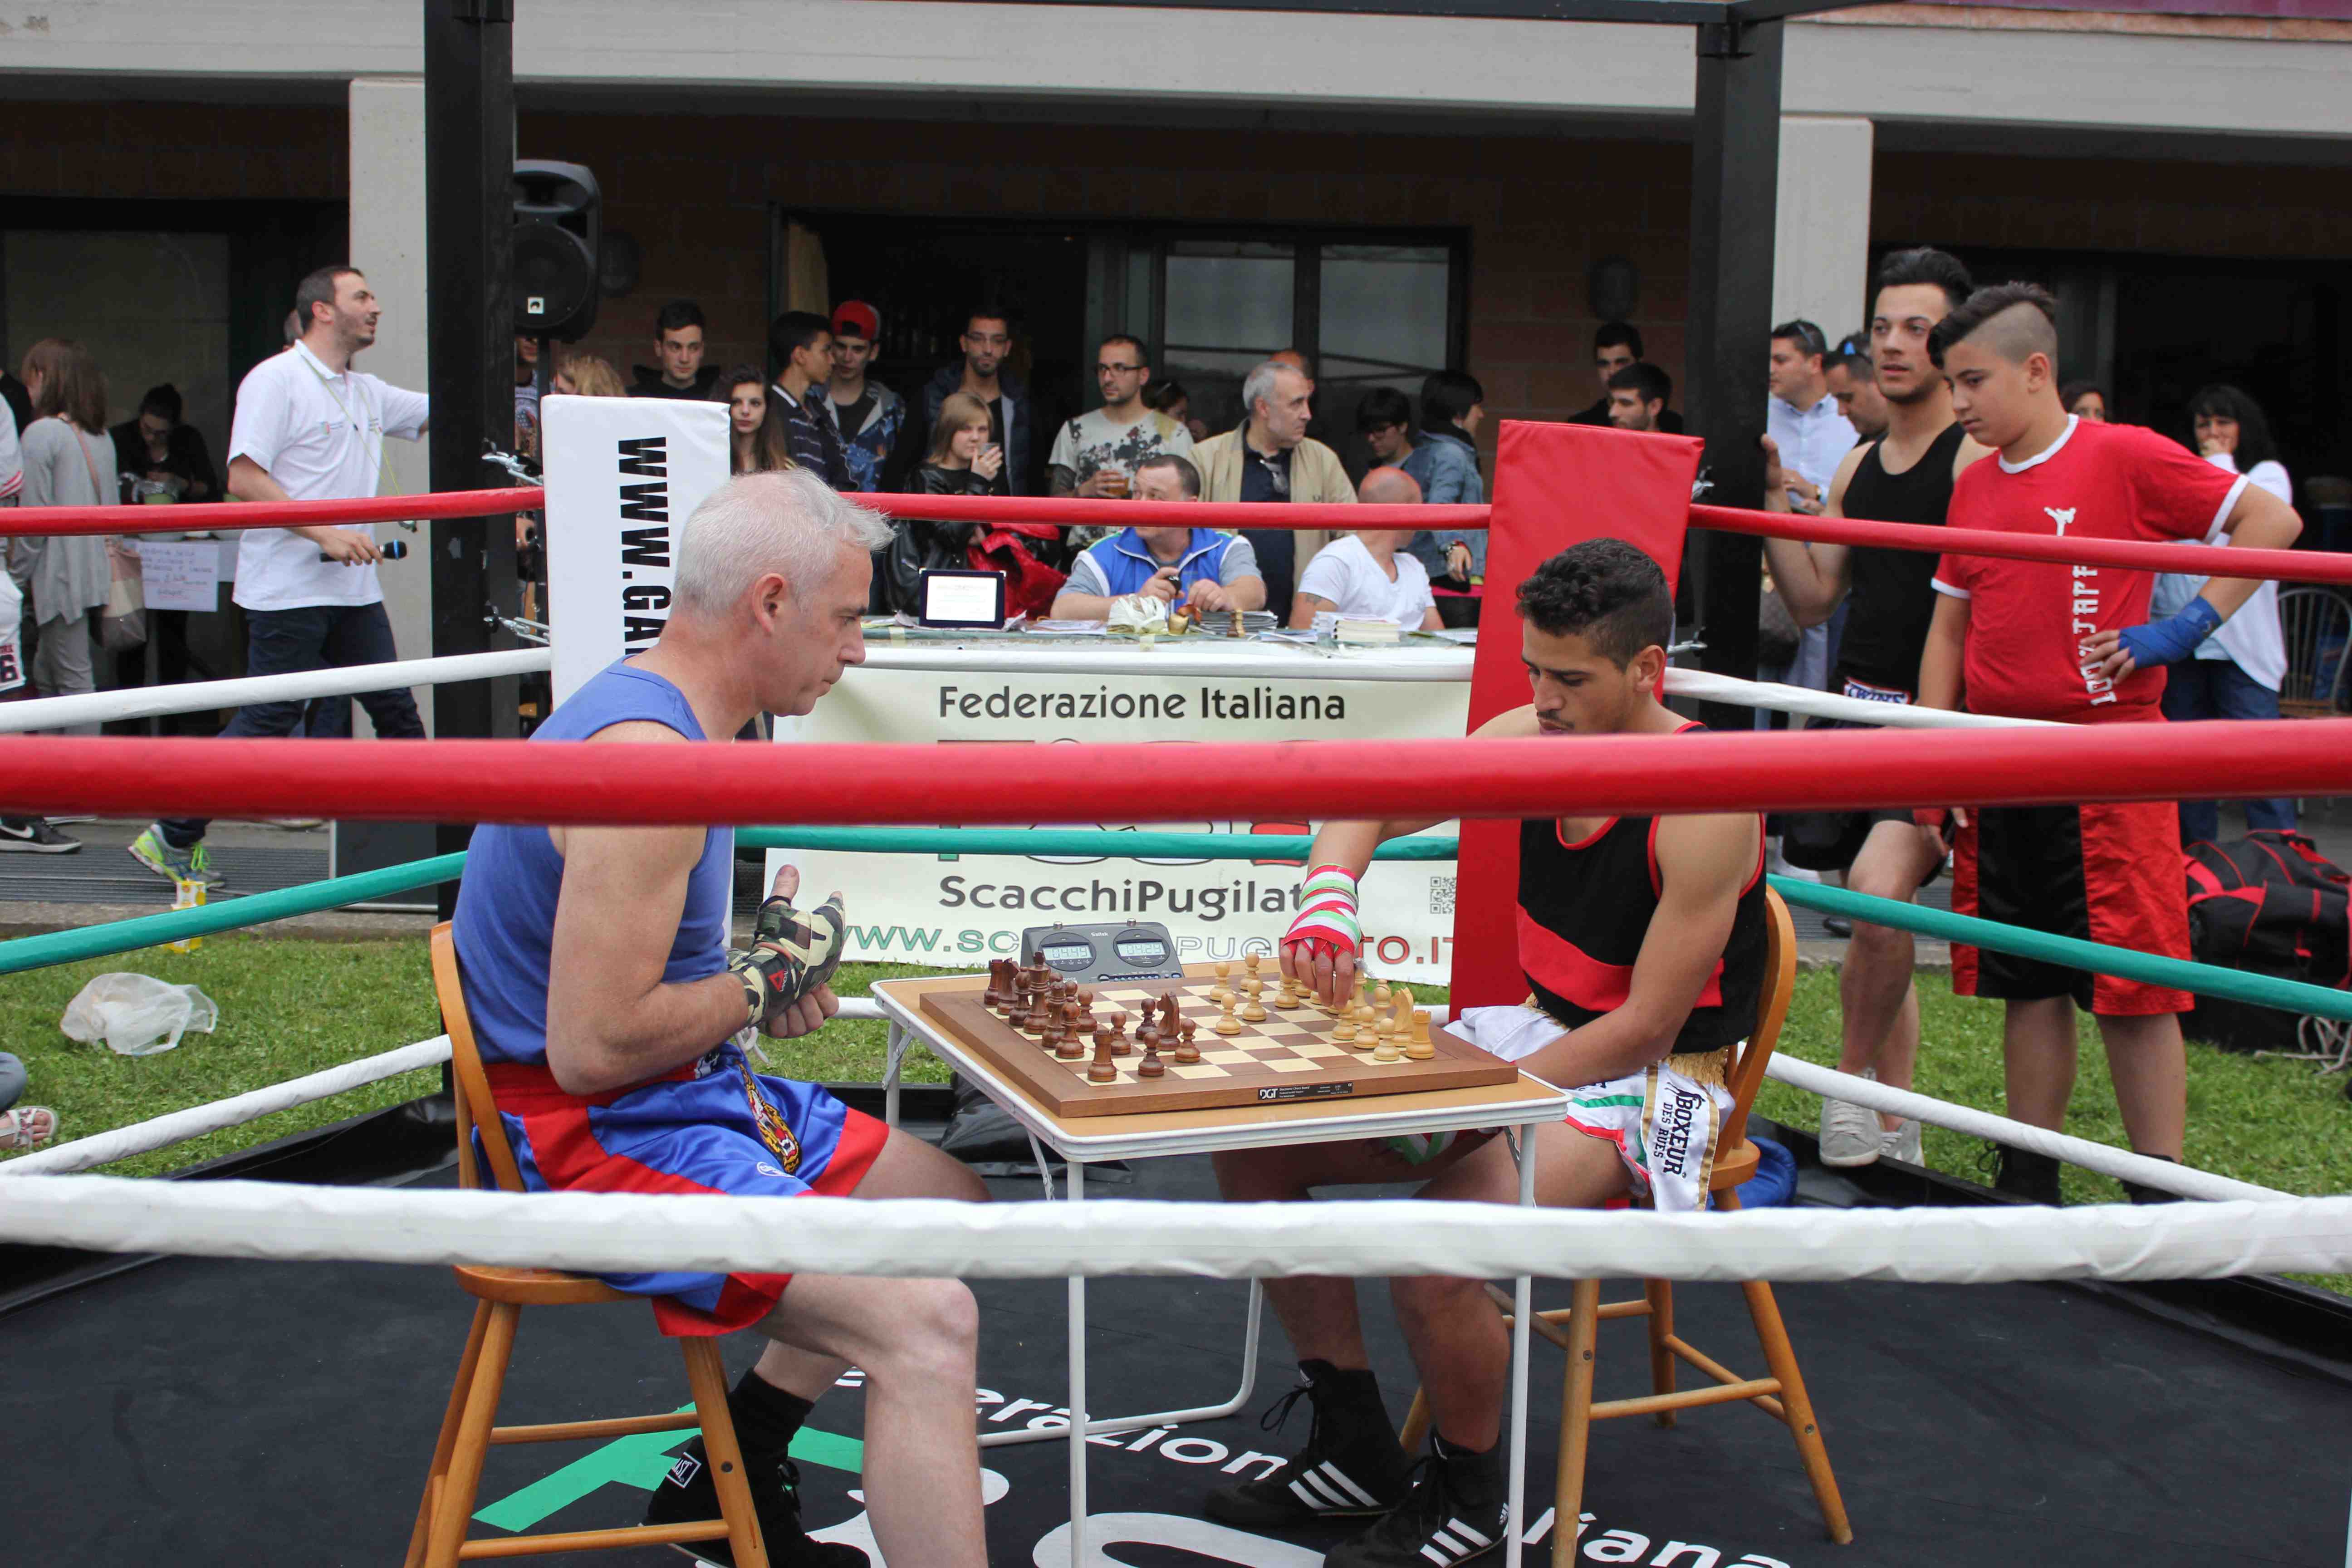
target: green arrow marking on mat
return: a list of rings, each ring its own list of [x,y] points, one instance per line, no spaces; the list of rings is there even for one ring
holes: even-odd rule
[[[658,1486],[671,1465],[673,1453],[693,1436],[691,1429],[634,1435],[612,1441],[532,1483],[476,1511],[477,1521],[511,1532],[525,1531],[610,1482],[648,1491]],[[857,1474],[862,1468],[862,1444],[858,1439],[804,1428],[796,1436],[790,1452],[796,1460]]]

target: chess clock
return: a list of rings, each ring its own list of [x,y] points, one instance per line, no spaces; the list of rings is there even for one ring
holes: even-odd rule
[[[1034,954],[1060,977],[1087,984],[1183,978],[1184,972],[1168,929],[1153,921],[1025,928],[1021,934],[1019,960],[1024,965]]]

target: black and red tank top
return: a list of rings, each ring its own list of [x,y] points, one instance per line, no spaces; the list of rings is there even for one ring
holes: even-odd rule
[[[1658,907],[1662,883],[1656,853],[1657,818],[1626,816],[1611,819],[1597,834],[1571,844],[1556,818],[1525,819],[1520,832],[1517,934],[1519,960],[1539,1006],[1571,1027],[1583,1026],[1625,1004],[1634,964]],[[1671,1049],[1675,1054],[1713,1052],[1747,1038],[1755,1025],[1763,981],[1766,939],[1762,832],[1759,819],[1757,867],[1740,893],[1730,936]],[[1702,728],[1689,723],[1678,734]]]

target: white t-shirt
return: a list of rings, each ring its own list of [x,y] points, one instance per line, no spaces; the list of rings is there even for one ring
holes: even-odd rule
[[[1191,458],[1194,443],[1188,429],[1160,412],[1147,409],[1136,422],[1114,423],[1100,407],[1065,423],[1058,430],[1048,465],[1070,469],[1074,479],[1082,482],[1098,468],[1118,468],[1131,479],[1137,467],[1148,458],[1163,455]]]
[[[1297,592],[1330,602],[1344,619],[1387,620],[1411,630],[1419,628],[1434,605],[1427,574],[1421,563],[1402,550],[1392,559],[1397,576],[1391,582],[1357,534],[1349,532],[1328,543],[1313,557],[1297,581]]]
[[[251,370],[239,386],[227,457],[245,457],[262,468],[296,500],[367,498],[378,494],[384,436],[414,441],[423,434],[428,416],[428,398],[359,371],[334,374],[300,342]],[[361,605],[382,601],[376,567],[321,562],[318,543],[282,529],[246,531],[240,542],[234,602],[250,610],[277,610],[320,605]],[[373,538],[373,525],[359,525]]]
[[[2234,661],[2248,677],[2274,692],[2282,688],[2287,665],[2278,604],[2279,584],[2265,580],[2232,616],[2196,648],[2193,658]],[[2151,595],[2150,620],[2160,620],[2179,612],[2200,591],[2208,578],[2177,574],[2159,574]],[[2246,477],[2250,482],[2292,505],[2293,490],[2288,470],[2273,459],[2257,464]],[[2213,453],[2205,460],[2227,472],[2239,472],[2233,454]],[[2219,534],[2201,542],[2213,547],[2227,547],[2229,535]]]

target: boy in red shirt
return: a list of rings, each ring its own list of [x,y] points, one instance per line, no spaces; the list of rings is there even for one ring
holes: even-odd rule
[[[1936,326],[1929,351],[1950,382],[1954,414],[1972,438],[1998,449],[1998,461],[1974,465],[1954,482],[1948,526],[2073,538],[2233,540],[2250,549],[2292,546],[2301,523],[2285,503],[2144,427],[2078,423],[2057,397],[2055,300],[2040,287],[2013,283],[1978,290]],[[2150,572],[1946,553],[1937,567],[1937,605],[1918,676],[1920,704],[2073,723],[2158,722],[2164,665],[2181,659],[2251,596],[2257,582],[2214,577],[2179,616],[2149,625]],[[2187,927],[2174,805],[2158,802],[2000,808],[1958,813],[1955,910],[2023,927],[2186,960]],[[2186,993],[1954,944],[1954,991],[2003,999],[2008,1114],[2029,1124],[2060,1131],[2076,1070],[2075,1005],[2091,1010],[2101,1031],[2125,1126],[2135,1151],[2177,1162],[2183,1147],[2187,1065],[2176,1014],[2192,1004]],[[2058,1202],[2056,1160],[2003,1148],[2000,1187],[2038,1202]],[[2134,1187],[2134,1200],[2163,1195]]]

